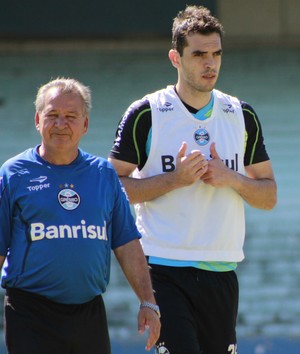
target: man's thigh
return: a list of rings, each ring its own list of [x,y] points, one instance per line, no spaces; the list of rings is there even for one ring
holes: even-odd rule
[[[18,292],[5,297],[5,336],[7,349],[9,354],[54,354],[110,354],[110,346],[104,304],[102,298],[98,298],[87,304],[66,306],[52,303],[37,296],[22,292]]]
[[[229,274],[221,274],[189,268],[181,268],[158,266],[152,266],[151,272],[156,299],[160,307],[162,316],[161,321],[162,325],[160,338],[157,344],[157,353],[184,354],[235,354],[236,342],[235,328],[237,311],[238,287],[235,273]]]

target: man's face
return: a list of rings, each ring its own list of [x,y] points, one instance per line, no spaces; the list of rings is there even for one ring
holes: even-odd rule
[[[180,84],[190,91],[206,92],[210,92],[214,87],[218,78],[221,62],[222,48],[220,35],[216,33],[205,35],[198,34],[192,34],[187,37],[187,41],[188,45],[184,48],[182,57],[178,54],[178,66],[177,66]]]
[[[77,149],[81,138],[87,131],[88,127],[88,118],[84,111],[84,106],[81,97],[76,94],[63,94],[56,88],[52,88],[46,93],[45,104],[42,112],[37,113],[35,118],[36,126],[42,137],[43,146],[53,149]]]

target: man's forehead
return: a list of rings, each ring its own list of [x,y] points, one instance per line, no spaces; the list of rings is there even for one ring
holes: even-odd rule
[[[82,101],[80,95],[76,93],[72,92],[63,92],[60,88],[54,87],[48,90],[45,95],[45,102],[46,104],[54,101],[55,100],[63,100],[67,102],[70,101]]]
[[[44,108],[46,111],[59,109],[63,109],[67,111],[73,112],[78,111],[83,111],[84,109],[84,105],[80,95],[79,95],[75,93],[64,93],[57,89],[51,89],[46,93],[45,98],[45,108]]]
[[[198,49],[204,48],[213,47],[220,49],[222,48],[221,43],[221,38],[219,34],[214,32],[214,33],[207,34],[195,33],[191,33],[186,37],[188,46],[191,47],[198,47]]]

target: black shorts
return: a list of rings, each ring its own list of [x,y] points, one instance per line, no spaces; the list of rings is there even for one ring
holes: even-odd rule
[[[5,300],[5,337],[7,349],[9,354],[111,354],[110,342],[107,325],[106,313],[102,297],[98,296],[91,301],[83,304],[75,305],[66,305],[53,302],[41,296],[20,290],[14,289],[7,289]]]
[[[237,349],[236,340],[236,322],[238,307],[238,281],[234,271],[224,272],[212,272],[189,267],[174,267],[154,265],[150,265],[154,291],[156,299],[161,311],[161,333],[156,348],[156,353],[185,354],[236,354]]]

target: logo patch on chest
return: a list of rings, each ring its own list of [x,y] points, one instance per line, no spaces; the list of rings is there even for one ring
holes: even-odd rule
[[[210,136],[207,130],[203,128],[198,128],[194,133],[194,139],[197,144],[201,146],[203,146],[207,145],[210,140]]]
[[[64,209],[69,210],[73,210],[77,208],[79,206],[80,202],[80,197],[78,193],[71,189],[65,188],[67,189],[62,189],[58,194],[58,200],[60,204]]]

